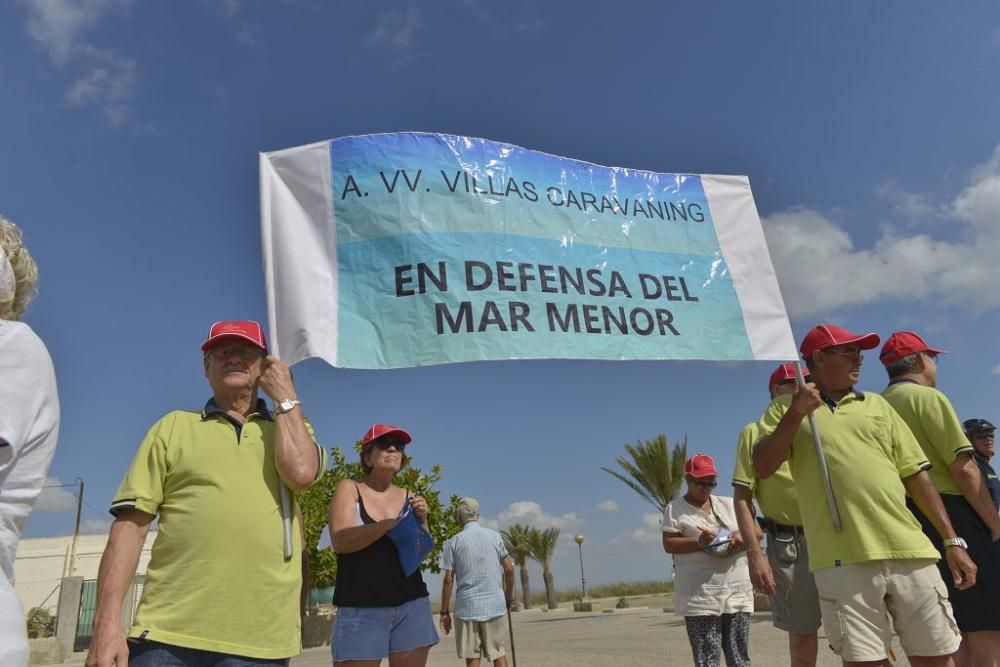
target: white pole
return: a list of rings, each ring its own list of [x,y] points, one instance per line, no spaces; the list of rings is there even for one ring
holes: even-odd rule
[[[816,454],[831,516],[834,529],[839,533],[842,529],[842,525],[828,470],[824,452],[821,443],[820,435],[815,422],[815,414],[809,413],[808,418]],[[799,386],[804,389],[806,385],[800,362],[796,362],[796,373]]]
[[[293,554],[290,502],[288,489],[279,479],[281,508],[284,537],[284,556],[286,560],[291,559]]]

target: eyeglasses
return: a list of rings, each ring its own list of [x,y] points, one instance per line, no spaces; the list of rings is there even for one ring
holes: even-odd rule
[[[826,349],[825,352],[835,354],[852,359],[863,359],[864,355],[861,349],[854,348],[846,348],[832,347]]]
[[[228,345],[226,346],[217,346],[210,349],[210,354],[221,360],[226,360],[235,353],[242,361],[251,362],[262,357],[264,353],[261,349],[250,346],[240,345]]]
[[[382,451],[386,451],[391,447],[395,448],[400,453],[404,452],[407,443],[399,440],[392,439],[390,440],[381,439],[373,442],[372,446]]]
[[[714,488],[718,486],[718,482],[716,481],[709,482],[709,481],[694,480],[689,483],[694,486],[705,488]]]

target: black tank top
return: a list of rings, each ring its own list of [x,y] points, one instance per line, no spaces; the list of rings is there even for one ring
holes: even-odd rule
[[[333,603],[337,607],[382,607],[397,606],[429,595],[419,569],[408,577],[404,574],[395,545],[386,534],[372,544],[356,552],[339,554]],[[363,524],[376,523],[367,513],[358,489],[358,505]]]

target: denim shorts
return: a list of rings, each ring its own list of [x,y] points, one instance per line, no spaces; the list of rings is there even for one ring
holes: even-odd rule
[[[429,597],[422,597],[394,607],[338,607],[333,625],[331,638],[333,661],[385,659],[391,654],[434,645],[440,641],[435,626]]]

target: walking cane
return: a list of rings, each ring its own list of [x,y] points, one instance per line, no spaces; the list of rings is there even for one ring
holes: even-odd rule
[[[517,667],[515,645],[514,640],[514,636],[511,613],[508,608],[507,615],[511,647],[512,667]]]
[[[808,416],[809,424],[822,479],[834,529],[838,533],[843,529],[827,466],[824,452],[821,445],[820,435],[816,426],[814,413],[810,412]],[[799,386],[804,389],[806,385],[800,362],[796,362],[796,373]]]

